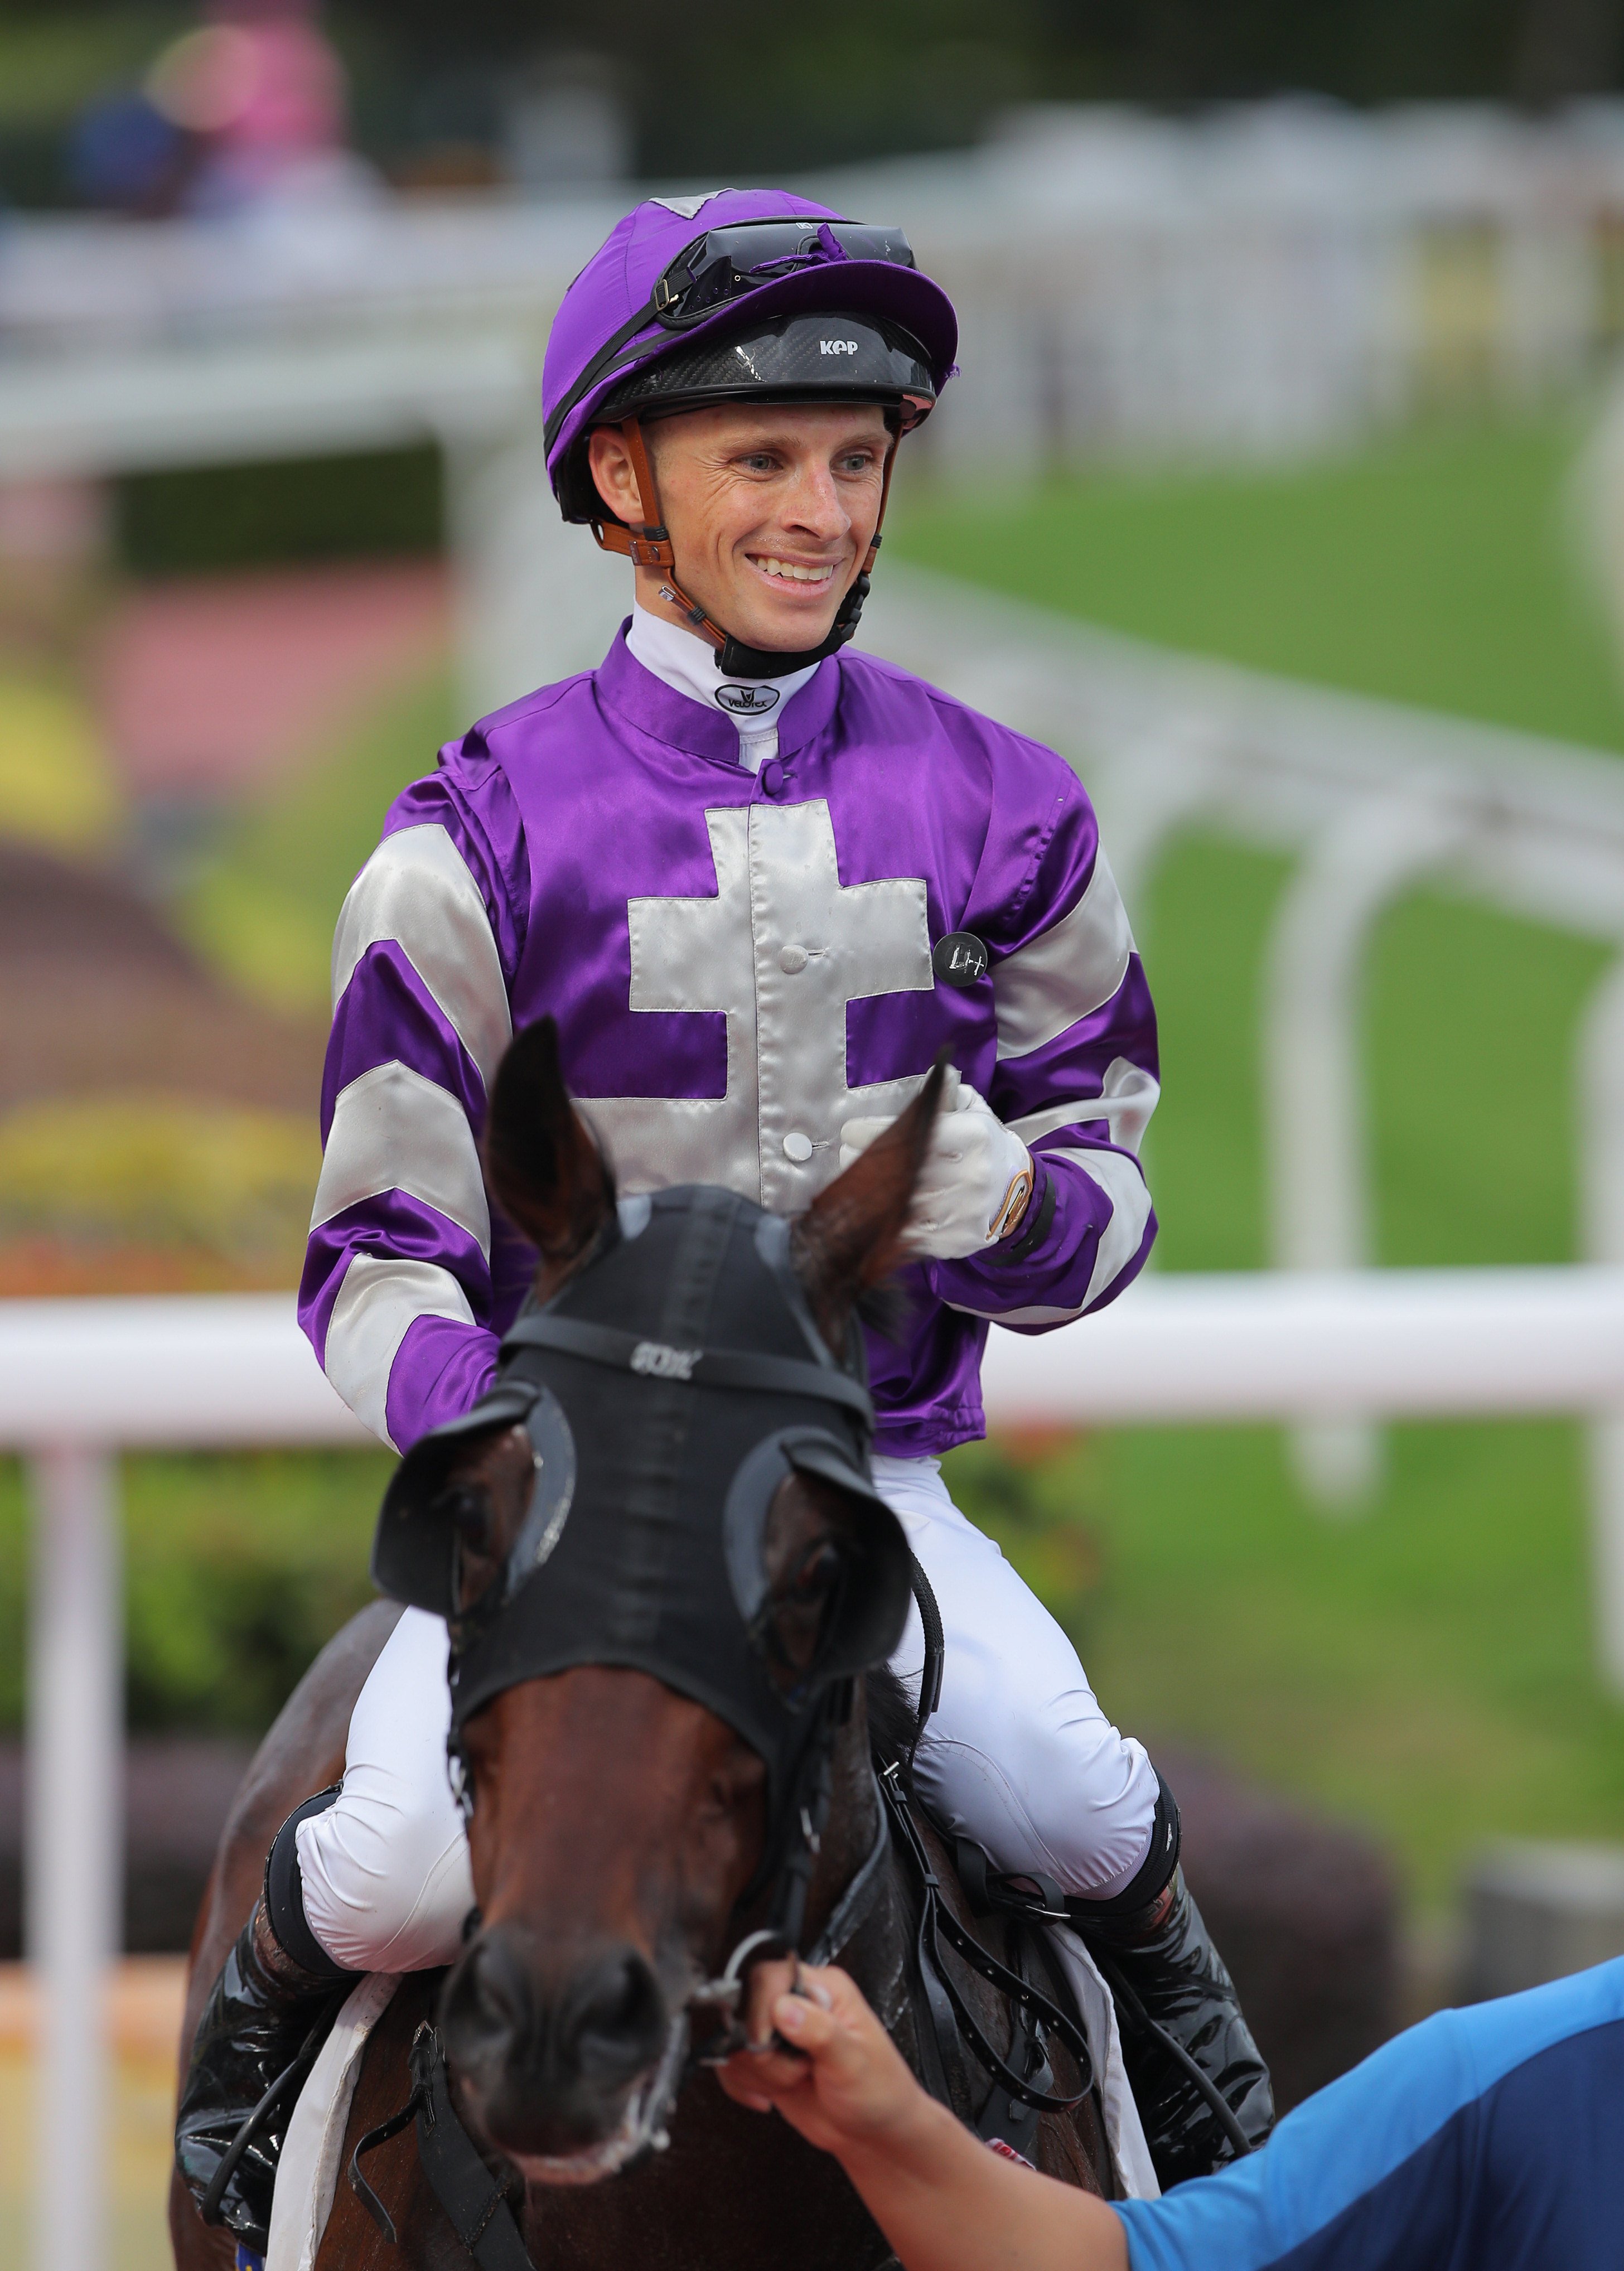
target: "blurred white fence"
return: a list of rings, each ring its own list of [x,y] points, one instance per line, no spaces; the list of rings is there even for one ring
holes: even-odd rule
[[[0,1303],[0,1449],[23,1454],[32,1471],[37,1523],[29,1681],[28,1955],[41,1974],[34,2253],[36,2271],[104,2271],[108,2260],[104,2178],[108,2164],[108,2062],[103,2003],[107,1967],[118,1947],[122,1642],[117,1454],[127,1447],[369,1443],[318,1368],[284,1297],[227,1296]],[[1101,1315],[1038,1340],[995,1334],[985,1383],[992,1426],[1216,1418],[1294,1420],[1330,1411],[1431,1415],[1624,1411],[1624,1269],[1149,1279]],[[1624,1569],[1614,1569],[1606,1613],[1624,1630]]]
[[[1482,106],[1420,106],[1364,115],[1322,104],[1284,102],[1233,108],[1181,124],[1120,109],[1032,106],[977,151],[848,169],[802,185],[857,217],[900,222],[961,308],[962,373],[911,454],[947,472],[1029,469],[1099,450],[1292,452],[1337,442],[1424,405],[1529,396],[1583,376],[1624,331],[1624,103],[1596,104],[1539,123]],[[459,442],[491,421],[510,425],[536,389],[546,328],[559,294],[636,191],[569,201],[369,199],[267,209],[227,220],[140,226],[88,219],[9,220],[0,237],[0,470],[108,470],[226,455],[364,446],[424,436]]]

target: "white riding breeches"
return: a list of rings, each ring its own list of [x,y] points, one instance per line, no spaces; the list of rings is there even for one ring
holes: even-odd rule
[[[874,1461],[875,1485],[897,1514],[938,1599],[947,1646],[942,1696],[915,1761],[920,1791],[947,1825],[982,1843],[1002,1870],[1041,1870],[1069,1893],[1106,1899],[1128,1885],[1148,1851],[1158,1783],[1142,1746],[1119,1734],[1099,1709],[1072,1643],[991,1541],[953,1507],[935,1461],[880,1457]],[[463,1821],[450,1784],[445,1746],[450,1718],[443,1621],[408,1608],[376,1662],[352,1715],[342,1791],[332,1807],[300,1823],[296,1834],[306,1918],[333,1961],[355,1970],[404,1972],[451,1962],[474,1898]],[[917,1696],[924,1647],[918,1612],[914,1608],[892,1667]]]

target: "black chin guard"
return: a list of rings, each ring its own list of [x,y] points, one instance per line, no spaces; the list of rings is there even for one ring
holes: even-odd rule
[[[795,1788],[810,1734],[823,1716],[808,1706],[896,1649],[908,1612],[911,1558],[899,1523],[874,1490],[868,1460],[873,1419],[857,1333],[842,1363],[823,1344],[787,1260],[787,1225],[731,1193],[690,1186],[624,1203],[598,1255],[549,1305],[523,1312],[502,1345],[496,1384],[471,1412],[424,1437],[404,1458],[385,1495],[374,1549],[373,1576],[384,1593],[449,1619],[454,1743],[466,1721],[506,1686],[585,1664],[640,1669],[715,1712],[765,1760],[775,1820]],[[466,1608],[458,1601],[458,1552],[447,1478],[471,1436],[515,1423],[527,1430],[536,1471],[531,1506],[501,1575]],[[832,1484],[850,1502],[851,1519],[832,1539],[838,1571],[821,1596],[808,1656],[789,1671],[775,1657],[766,1547],[773,1494],[792,1471]]]

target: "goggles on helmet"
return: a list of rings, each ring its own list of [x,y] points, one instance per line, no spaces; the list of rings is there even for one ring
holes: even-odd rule
[[[739,222],[710,230],[676,257],[655,284],[650,302],[653,320],[674,331],[698,322],[721,304],[803,267],[849,260],[879,260],[913,269],[918,264],[900,228],[846,222],[795,220]]]

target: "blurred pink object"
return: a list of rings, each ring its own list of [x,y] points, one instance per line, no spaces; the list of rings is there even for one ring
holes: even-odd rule
[[[356,711],[414,684],[449,650],[450,623],[446,571],[437,561],[278,570],[167,582],[134,589],[117,605],[98,658],[99,705],[115,764],[133,795],[226,798],[266,786],[314,756]],[[403,777],[431,768],[434,752],[403,753]]]
[[[158,109],[175,124],[211,145],[211,165],[244,193],[272,184],[282,173],[344,147],[346,121],[345,71],[334,48],[314,21],[310,0],[216,0],[205,24],[177,40],[158,58],[148,77],[147,93]]]

